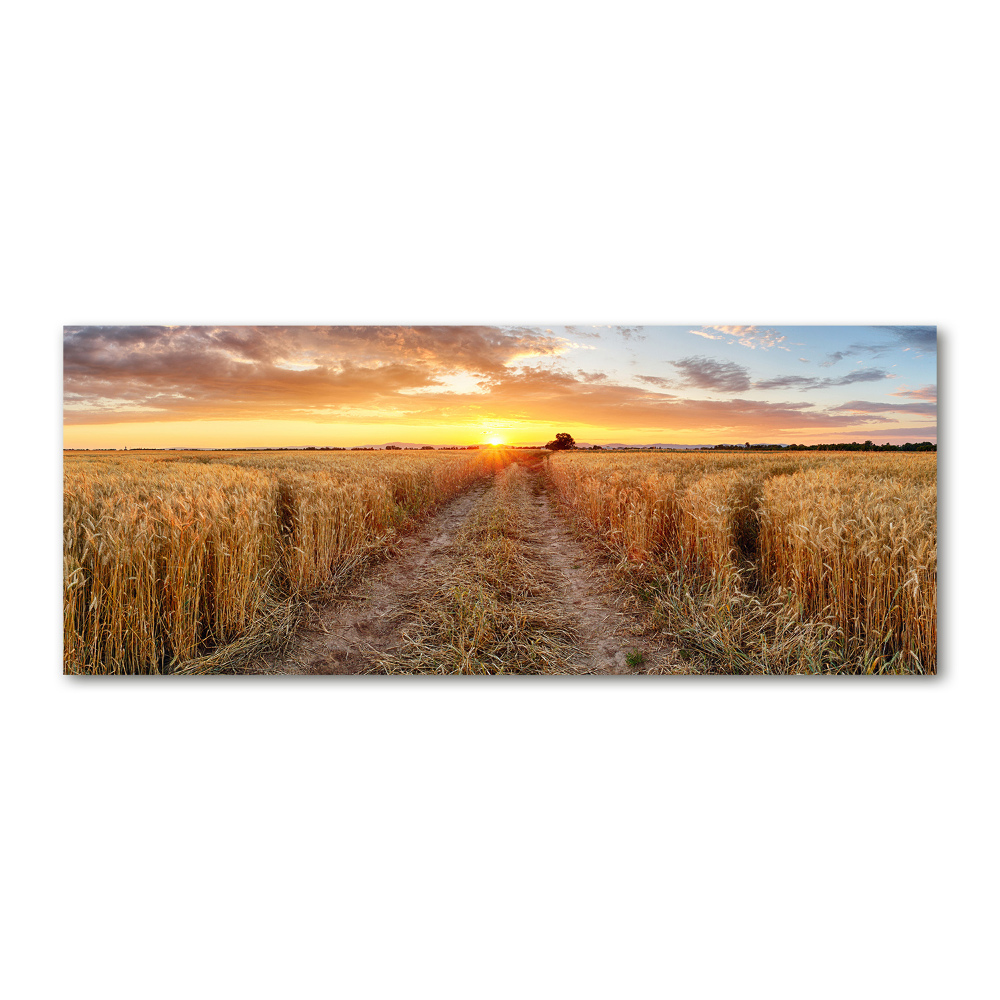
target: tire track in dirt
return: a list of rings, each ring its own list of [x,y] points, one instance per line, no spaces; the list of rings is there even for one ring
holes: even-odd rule
[[[346,674],[363,673],[384,658],[397,652],[402,643],[401,627],[408,617],[404,596],[416,580],[453,556],[452,543],[455,534],[465,522],[490,484],[480,483],[447,504],[414,532],[399,539],[393,547],[399,550],[354,587],[323,605],[312,609],[285,659],[263,664],[256,672],[274,674]]]
[[[573,672],[616,674],[627,673],[669,673],[688,672],[671,643],[661,637],[645,634],[637,616],[628,613],[623,607],[625,595],[614,586],[606,560],[581,543],[555,508],[548,492],[539,481],[534,500],[534,510],[540,547],[548,564],[557,576],[557,595],[578,627],[586,654],[582,661],[569,665]],[[629,663],[630,655],[641,657],[641,662]]]
[[[503,473],[498,473],[496,479],[474,486],[393,546],[397,551],[359,583],[340,596],[311,609],[286,658],[263,663],[251,672],[274,674],[350,674],[380,672],[394,662],[393,672],[406,672],[408,634],[421,624],[419,606],[413,595],[449,577],[462,554],[456,538],[478,509],[491,498]],[[623,609],[624,596],[613,587],[606,562],[578,541],[554,506],[544,482],[540,461],[523,461],[529,495],[523,508],[518,535],[530,546],[534,562],[544,567],[547,604],[560,608],[560,618],[576,635],[573,652],[551,673],[594,674],[686,672],[670,645],[660,638],[639,635],[638,620]]]

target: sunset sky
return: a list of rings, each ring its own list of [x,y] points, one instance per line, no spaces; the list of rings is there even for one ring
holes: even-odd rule
[[[542,444],[562,430],[589,444],[814,443],[871,439],[877,443],[936,440],[936,328],[907,326],[552,326],[280,327],[66,327],[64,333],[64,445],[70,448],[316,446],[352,446],[399,441],[440,445],[481,443]]]

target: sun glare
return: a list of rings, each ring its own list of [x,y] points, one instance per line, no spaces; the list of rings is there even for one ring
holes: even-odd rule
[[[488,445],[497,446],[501,445],[505,442],[498,436],[495,435],[488,438],[487,441]]]

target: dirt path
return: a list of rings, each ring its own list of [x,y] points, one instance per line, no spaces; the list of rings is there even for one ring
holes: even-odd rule
[[[393,672],[661,673],[685,670],[669,645],[640,636],[636,619],[625,612],[602,560],[577,541],[551,503],[540,464],[511,467],[452,501],[413,533],[397,542],[398,551],[342,596],[312,610],[285,659],[259,665],[254,672],[307,674]]]
[[[558,588],[561,600],[566,604],[576,624],[587,655],[578,665],[584,672],[611,673],[687,672],[671,644],[642,634],[638,619],[623,609],[624,596],[617,592],[606,563],[577,540],[562,517],[556,512],[547,491],[537,493],[534,504],[541,547],[549,564],[558,577]],[[629,663],[629,655],[638,652],[642,658],[642,663]]]

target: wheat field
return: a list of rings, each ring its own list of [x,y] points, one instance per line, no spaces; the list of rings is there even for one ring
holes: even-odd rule
[[[936,671],[936,523],[937,517],[936,454],[782,453],[556,454],[550,467],[556,493],[569,514],[617,559],[621,575],[660,626],[670,630],[684,649],[733,672],[839,671],[928,673]]]
[[[612,560],[618,585],[652,632],[669,638],[699,671],[746,673],[822,672],[925,673],[936,672],[936,454],[860,453],[561,453],[546,461],[539,482],[574,526]],[[288,640],[304,601],[342,589],[388,550],[401,534],[440,505],[509,466],[519,453],[491,448],[474,452],[66,453],[64,473],[64,669],[69,673],[194,673],[226,668]],[[492,521],[507,529],[521,516],[509,490],[501,487],[490,508]],[[477,545],[481,531],[474,520],[466,533]]]
[[[159,673],[190,669],[206,658],[235,656],[286,635],[293,625],[296,601],[320,588],[339,585],[379,554],[412,520],[459,493],[506,462],[503,450],[439,452],[115,453],[66,453],[64,469],[64,670],[69,673]]]

